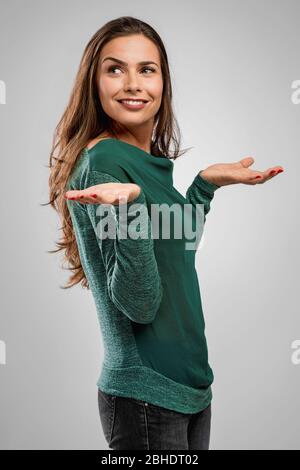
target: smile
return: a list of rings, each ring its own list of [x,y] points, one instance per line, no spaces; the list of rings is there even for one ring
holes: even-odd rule
[[[139,100],[118,100],[118,101],[120,104],[128,109],[141,109],[145,107],[148,102],[147,101]]]

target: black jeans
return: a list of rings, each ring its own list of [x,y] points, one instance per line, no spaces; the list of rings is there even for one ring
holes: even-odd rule
[[[101,423],[104,435],[110,449],[117,450],[208,450],[209,448],[211,417],[211,404],[206,408],[198,413],[184,414],[139,400],[131,398],[116,396],[105,393],[98,388],[98,404]]]

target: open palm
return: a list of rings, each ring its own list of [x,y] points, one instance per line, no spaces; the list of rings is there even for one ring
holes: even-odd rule
[[[275,166],[263,171],[254,170],[249,168],[255,161],[253,157],[247,157],[237,162],[231,163],[218,163],[210,166],[200,172],[201,177],[209,182],[220,186],[224,186],[232,184],[237,184],[239,183],[251,185],[260,184],[265,182],[285,170],[280,166]]]
[[[97,185],[91,186],[83,190],[71,190],[67,191],[64,195],[65,199],[76,200],[84,204],[110,204],[117,205],[131,202],[137,198],[141,192],[141,188],[137,184],[131,183],[102,183]]]

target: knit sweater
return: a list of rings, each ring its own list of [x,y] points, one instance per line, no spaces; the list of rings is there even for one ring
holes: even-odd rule
[[[117,396],[132,398],[182,413],[196,413],[207,407],[212,399],[212,384],[214,376],[209,363],[199,283],[195,263],[197,247],[183,232],[181,237],[176,236],[175,226],[180,227],[179,212],[170,212],[167,237],[162,234],[162,211],[152,212],[152,207],[170,207],[174,204],[181,209],[186,206],[191,208],[186,213],[196,233],[197,203],[203,208],[202,218],[203,223],[196,235],[203,229],[217,185],[210,183],[197,174],[184,196],[173,187],[173,161],[164,156],[155,156],[129,143],[111,137],[100,141],[90,149],[85,148],[76,163],[67,184],[67,190],[81,190],[101,183],[136,183],[141,189],[139,195],[132,201],[126,204],[85,204],[78,201],[67,200],[79,252],[81,263],[94,299],[104,348],[104,357],[97,385],[104,392]],[[138,219],[139,223],[137,230],[139,236],[120,235]],[[115,225],[114,235],[104,236],[106,231],[113,218]]]

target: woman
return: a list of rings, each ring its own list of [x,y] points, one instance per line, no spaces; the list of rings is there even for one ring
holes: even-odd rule
[[[151,26],[133,17],[121,17],[109,22],[96,32],[85,48],[69,103],[57,128],[57,140],[50,157],[50,200],[63,219],[63,238],[57,245],[63,250],[73,273],[66,288],[79,283],[91,290],[94,298],[103,339],[105,356],[98,382],[98,404],[103,431],[110,449],[134,449],[209,449],[213,372],[209,365],[200,292],[195,264],[195,254],[201,231],[197,224],[201,206],[203,225],[216,190],[225,185],[241,183],[251,185],[265,182],[283,169],[276,167],[263,171],[250,170],[254,158],[245,158],[238,162],[212,165],[197,174],[184,197],[173,186],[173,161],[181,155],[178,127],[172,109],[172,91],[167,55],[161,39]],[[156,205],[181,209],[158,220],[152,208]],[[186,231],[178,237],[177,230],[182,227],[182,211],[185,225],[193,226],[192,237],[187,236]],[[162,225],[169,230],[167,237],[162,235]],[[57,144],[59,148],[58,158],[53,156]],[[158,231],[154,240],[153,228]],[[110,232],[113,221],[115,230]],[[103,229],[109,225],[109,232]]]

